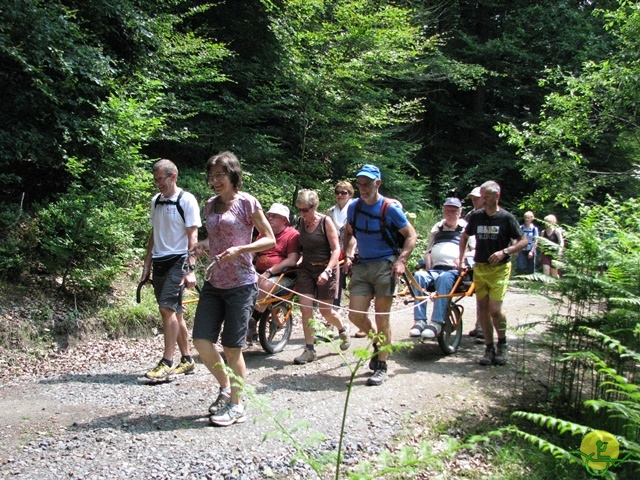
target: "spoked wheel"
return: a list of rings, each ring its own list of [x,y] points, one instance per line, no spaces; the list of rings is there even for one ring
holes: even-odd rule
[[[448,316],[438,337],[437,336],[438,343],[442,351],[446,354],[452,354],[456,352],[461,341],[462,337],[462,312],[460,306],[450,301],[448,312]]]
[[[282,302],[265,310],[260,318],[258,331],[260,343],[262,347],[267,353],[272,354],[281,352],[287,344],[291,336],[293,325],[293,316],[291,310],[292,308],[290,304]]]

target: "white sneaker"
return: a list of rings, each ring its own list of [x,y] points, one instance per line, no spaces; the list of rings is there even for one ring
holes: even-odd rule
[[[426,327],[426,322],[424,321],[419,320],[415,322],[414,326],[410,329],[409,334],[410,337],[420,337],[422,332]]]
[[[244,408],[241,406],[228,404],[216,414],[211,416],[209,420],[212,425],[217,426],[227,426],[238,423],[243,423],[246,421],[246,417],[244,413]]]
[[[442,324],[435,322],[430,322],[422,332],[420,337],[430,339],[438,337],[442,329]]]

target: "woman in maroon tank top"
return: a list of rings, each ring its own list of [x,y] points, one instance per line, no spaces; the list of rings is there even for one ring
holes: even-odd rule
[[[543,246],[542,249],[541,262],[544,275],[549,275],[555,278],[559,278],[558,268],[552,262],[559,257],[564,246],[564,241],[561,230],[557,227],[557,218],[551,214],[544,217],[544,222],[546,226],[540,236],[558,245],[558,248],[553,250],[548,246]]]

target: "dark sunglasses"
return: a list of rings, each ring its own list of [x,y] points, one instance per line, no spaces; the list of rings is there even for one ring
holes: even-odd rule
[[[335,191],[335,194],[338,195],[348,195],[348,192],[346,191]]]
[[[308,208],[303,208],[297,207],[298,211],[303,213],[307,213],[308,212],[312,209],[312,207]]]

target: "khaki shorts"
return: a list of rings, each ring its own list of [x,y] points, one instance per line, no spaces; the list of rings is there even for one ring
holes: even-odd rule
[[[372,296],[378,298],[393,296],[395,289],[395,279],[391,274],[391,270],[397,258],[393,256],[385,260],[377,262],[367,263],[357,263],[352,268],[352,272],[351,279],[349,283],[350,296]]]
[[[511,262],[499,264],[475,263],[473,270],[473,278],[475,285],[475,292],[477,299],[481,299],[488,295],[491,300],[499,301],[503,301],[506,294],[511,272]]]

